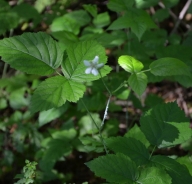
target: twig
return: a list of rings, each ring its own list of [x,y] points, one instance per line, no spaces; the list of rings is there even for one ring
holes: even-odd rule
[[[184,17],[184,16],[188,9],[192,1],[192,0],[188,0],[184,7],[183,8],[179,15],[179,17],[176,23],[174,28],[170,34],[171,34],[175,33],[181,22]]]
[[[101,128],[98,126],[93,117],[89,111],[87,107],[81,98],[81,101],[83,105],[87,111],[89,115],[92,120],[92,121],[98,130],[100,138],[101,141],[104,147],[106,154],[108,154],[108,151],[104,141],[103,137],[101,133]]]

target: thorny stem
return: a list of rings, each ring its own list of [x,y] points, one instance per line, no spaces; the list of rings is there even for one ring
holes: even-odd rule
[[[104,141],[103,137],[101,133],[101,130],[95,121],[90,112],[85,104],[81,98],[81,101],[83,105],[87,111],[89,115],[92,120],[92,121],[98,130],[100,138],[101,141],[104,147],[106,154],[108,154],[108,151]]]

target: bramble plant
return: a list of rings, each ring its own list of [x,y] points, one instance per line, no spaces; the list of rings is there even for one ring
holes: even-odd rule
[[[157,96],[149,96],[150,106],[145,109],[141,102],[144,94],[149,83],[159,82],[165,80],[175,81],[187,88],[192,86],[191,44],[189,47],[190,34],[180,45],[180,37],[174,33],[167,35],[164,30],[158,29],[158,24],[166,18],[165,13],[169,14],[170,7],[177,5],[178,1],[163,1],[164,8],[159,10],[151,17],[145,10],[160,3],[156,0],[145,1],[133,0],[126,1],[109,0],[106,8],[117,13],[118,17],[111,24],[108,12],[98,13],[96,5],[87,4],[83,5],[84,10],[76,10],[53,19],[48,32],[27,32],[18,36],[14,35],[0,40],[0,55],[5,64],[2,78],[0,82],[1,89],[0,104],[1,109],[7,108],[8,102],[15,111],[7,121],[2,125],[1,130],[6,133],[11,125],[12,141],[17,152],[22,153],[27,152],[36,162],[26,162],[21,179],[16,183],[31,183],[35,181],[34,175],[37,163],[43,174],[40,182],[47,182],[57,178],[66,183],[70,177],[62,175],[53,168],[59,160],[63,161],[75,150],[88,153],[92,152],[101,153],[98,157],[84,163],[95,175],[104,179],[109,183],[148,184],[181,184],[188,184],[192,182],[191,156],[187,154],[183,157],[159,154],[164,150],[186,144],[191,139],[192,131],[189,126],[190,120],[180,108],[175,101],[167,103]],[[114,102],[115,98],[127,101],[132,95],[133,104],[135,99],[142,113],[139,121],[128,126],[129,130],[122,136],[118,135],[118,118],[112,119],[107,115],[119,108]],[[35,19],[36,15],[40,16],[43,9],[37,9],[24,3],[22,3],[15,7],[5,21],[5,26],[0,31],[4,35],[8,30],[16,28],[20,23],[16,16],[14,25],[8,23],[13,15],[22,16],[21,8],[29,6],[31,12],[36,12],[25,20]],[[53,128],[49,128],[44,135],[38,130],[61,116],[63,122]],[[106,54],[106,49],[116,50],[114,56],[118,58],[116,64],[117,71],[110,63]],[[17,70],[17,74],[8,80],[7,66]],[[12,158],[14,153],[6,150],[4,154]],[[4,10],[0,9],[0,16],[6,14]],[[3,2],[4,8],[10,8],[7,3]],[[76,129],[74,123],[75,117],[78,121]],[[35,156],[30,154],[30,150],[34,150]],[[103,113],[102,121],[98,112]],[[9,166],[14,162],[9,160]],[[38,113],[38,122],[35,121]],[[18,127],[12,127],[16,123]]]

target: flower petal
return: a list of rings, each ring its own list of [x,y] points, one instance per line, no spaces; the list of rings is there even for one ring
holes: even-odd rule
[[[90,67],[86,69],[85,72],[87,74],[91,74],[92,68]]]
[[[92,61],[93,64],[97,64],[99,60],[99,56],[95,56],[95,57]]]
[[[98,76],[98,70],[95,68],[93,68],[91,72],[92,74],[96,76],[97,74]]]
[[[103,67],[105,65],[102,63],[98,64],[97,64],[96,68],[97,66],[97,70],[98,69]]]
[[[83,61],[84,63],[84,65],[88,67],[92,65],[91,64],[89,61],[85,60]]]

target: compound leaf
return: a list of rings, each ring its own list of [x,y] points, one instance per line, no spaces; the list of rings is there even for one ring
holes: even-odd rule
[[[40,32],[38,33],[25,33],[22,35],[9,38],[6,38],[0,41],[0,56],[2,56],[2,60],[9,64],[14,68],[30,74],[44,75],[48,75],[51,74],[58,68],[62,61],[63,57],[63,52],[60,48],[58,43],[51,38],[50,36],[45,33]]]

